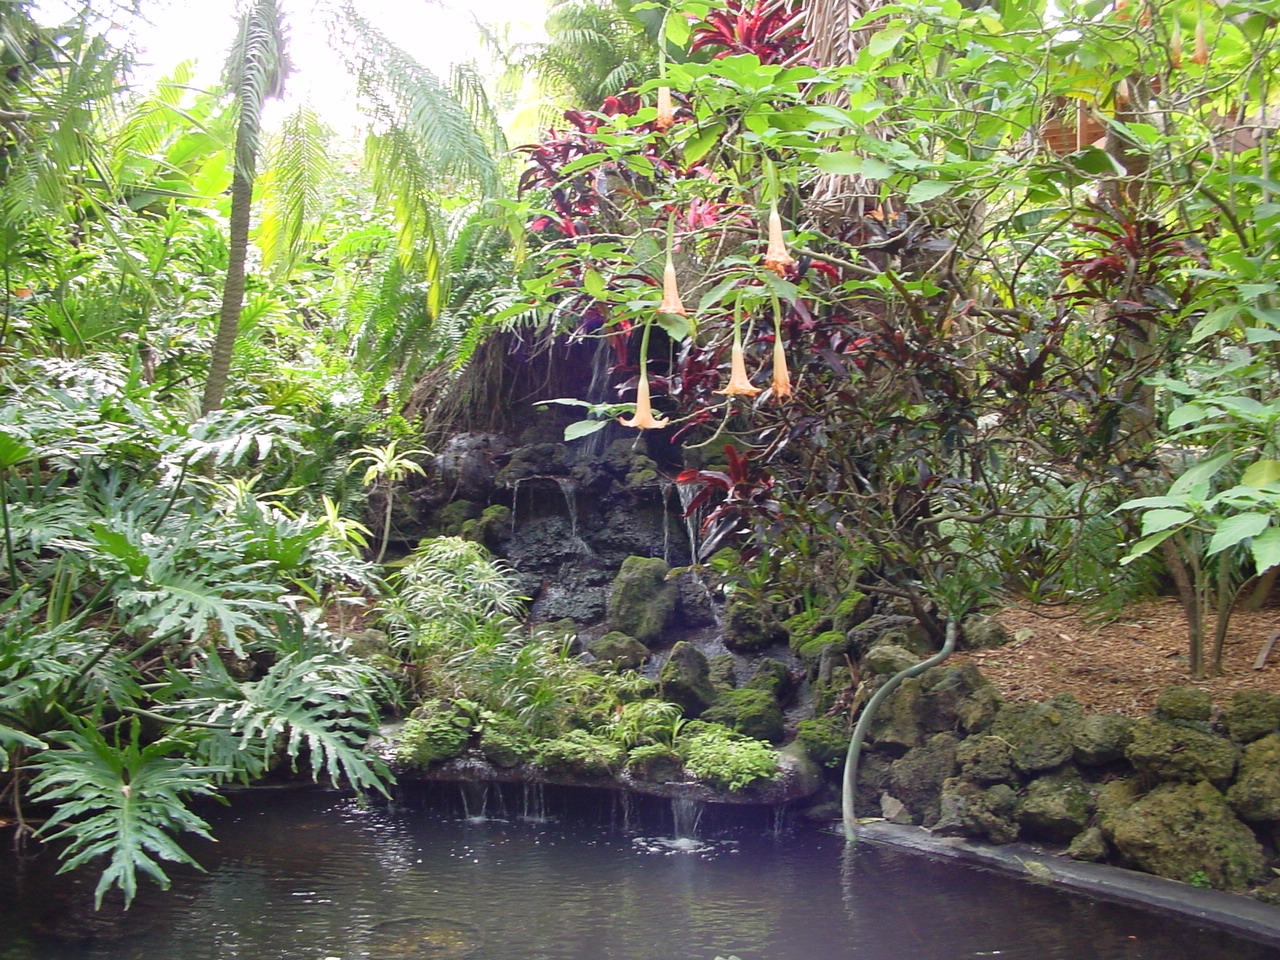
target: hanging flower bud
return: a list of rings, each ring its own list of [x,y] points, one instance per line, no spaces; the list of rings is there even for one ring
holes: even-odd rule
[[[786,361],[785,351],[783,347],[780,329],[775,328],[775,337],[773,349],[773,362],[772,395],[774,400],[781,401],[790,397],[792,393],[792,385]]]
[[[671,420],[655,417],[652,409],[650,394],[650,388],[647,376],[647,365],[646,358],[642,358],[639,383],[637,388],[636,407],[634,415],[630,418],[620,417],[618,422],[624,426],[642,430],[666,428]]]
[[[1190,58],[1191,62],[1203,66],[1208,64],[1209,54],[1206,37],[1205,19],[1202,5],[1197,6],[1197,21],[1195,35],[1194,51]]]
[[[684,317],[688,317],[688,312],[682,302],[678,289],[676,275],[670,248],[668,246],[663,276],[663,295],[662,300],[656,311],[660,314],[674,314]]]
[[[1180,19],[1175,15],[1172,28],[1170,44],[1170,64],[1175,71],[1183,68],[1183,40]]]
[[[657,130],[664,132],[675,124],[675,115],[670,86],[660,86],[657,90],[657,115],[654,123]]]
[[[729,381],[725,388],[714,392],[719,395],[753,397],[760,393],[762,389],[752,385],[746,371],[744,354],[740,342],[735,341],[732,349],[731,372]]]
[[[776,200],[771,205],[768,221],[768,243],[764,263],[765,268],[773,271],[781,278],[785,278],[787,267],[796,263],[795,259],[790,256],[784,241],[781,220],[777,210]]]

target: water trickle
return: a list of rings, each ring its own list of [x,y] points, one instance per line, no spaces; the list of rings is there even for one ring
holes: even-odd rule
[[[489,783],[484,781],[463,780],[459,782],[463,805],[465,818],[470,821],[480,822],[486,819],[489,796]]]
[[[543,783],[525,781],[522,785],[522,809],[520,817],[522,821],[533,823],[545,823],[549,820],[546,810]]]
[[[674,837],[676,841],[686,840],[697,841],[698,828],[706,805],[704,801],[688,798],[673,798],[671,802],[674,825]]]
[[[552,478],[560,489],[564,498],[570,525],[570,541],[577,553],[590,556],[593,552],[590,546],[580,536],[578,532],[578,513],[576,499],[576,484],[573,478],[559,476]]]

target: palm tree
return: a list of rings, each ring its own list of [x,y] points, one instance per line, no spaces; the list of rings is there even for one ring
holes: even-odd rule
[[[261,135],[262,111],[268,99],[281,96],[289,69],[282,13],[276,0],[257,0],[242,14],[238,33],[227,62],[226,82],[234,92],[239,113],[236,129],[229,232],[229,256],[218,325],[202,402],[202,413],[207,414],[220,409],[225,395],[243,304],[253,189]]]

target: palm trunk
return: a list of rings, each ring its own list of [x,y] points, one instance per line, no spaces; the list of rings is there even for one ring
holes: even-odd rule
[[[238,163],[231,187],[231,210],[229,236],[229,258],[216,336],[211,356],[211,361],[202,401],[202,414],[208,414],[221,408],[226,391],[233,353],[243,306],[247,255],[253,185],[253,170],[243,171]],[[237,134],[236,154],[241,152],[241,140],[245,133],[242,127]]]

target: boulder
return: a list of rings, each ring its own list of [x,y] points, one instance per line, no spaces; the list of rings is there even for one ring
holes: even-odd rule
[[[1188,782],[1205,781],[1223,782],[1230,779],[1235,769],[1238,748],[1229,741],[1187,726],[1148,716],[1134,723],[1130,744],[1124,753],[1138,772],[1163,780]]]
[[[1094,812],[1095,802],[1093,792],[1080,776],[1076,769],[1069,765],[1030,782],[1019,802],[1017,816],[1024,836],[1060,844],[1069,841],[1087,826]]]
[[[1083,714],[1078,704],[1070,695],[1052,698],[1044,703],[1032,702],[1003,705],[991,726],[991,734],[1005,739],[1010,747],[1010,758],[1015,768],[1024,774],[1033,774],[1060,766],[1072,757],[1073,751],[1073,733]]]
[[[1234,693],[1229,704],[1223,709],[1223,720],[1231,738],[1242,743],[1247,743],[1280,730],[1280,694],[1262,690],[1241,690]]]
[[[958,745],[956,756],[960,769],[960,778],[982,787],[1001,782],[1017,782],[1018,777],[1013,769],[1009,744],[1000,737],[979,735],[968,737]]]
[[[939,803],[939,818],[931,829],[934,833],[943,836],[985,837],[995,843],[1009,843],[1018,838],[1019,826],[1014,817],[1017,801],[1016,793],[1006,784],[998,784],[985,788],[961,778],[952,778],[943,783]]]
[[[747,736],[778,743],[783,737],[784,731],[782,712],[776,700],[765,690],[743,687],[722,692],[714,705],[701,713],[701,719],[711,722],[719,723]]]
[[[729,603],[726,610],[723,639],[726,646],[735,651],[746,653],[759,651],[775,644],[786,643],[788,639],[787,630],[766,605],[735,597]]]
[[[869,727],[868,737],[880,750],[901,754],[922,744],[921,701],[923,693],[919,677],[905,679],[881,704]]]
[[[793,684],[792,678],[785,664],[778,660],[769,658],[761,660],[755,671],[745,685],[747,688],[763,690],[780,702],[785,702],[792,692]]]
[[[588,645],[587,650],[599,661],[607,664],[616,670],[637,670],[651,655],[649,648],[635,638],[620,631],[611,631]]]
[[[667,581],[668,566],[662,559],[631,556],[624,561],[613,583],[608,610],[609,621],[615,629],[632,636],[643,643],[652,643],[660,638],[674,610],[678,592],[676,585]]]
[[[1238,889],[1267,872],[1264,852],[1250,829],[1234,815],[1224,796],[1209,782],[1162,782],[1143,797],[1132,781],[1117,781],[1102,786],[1098,797],[1099,825],[1107,841],[1130,866],[1161,876],[1187,881],[1201,875],[1215,888]]]
[[[847,753],[851,730],[845,719],[837,717],[820,717],[800,721],[797,726],[795,743],[799,744],[812,761],[824,767],[835,768],[842,766]]]
[[[1280,821],[1280,735],[1273,733],[1251,743],[1246,747],[1240,760],[1236,782],[1227,790],[1227,800],[1240,818],[1248,822]]]
[[[871,616],[846,632],[849,649],[860,657],[874,646],[884,643],[901,647],[917,655],[916,662],[929,656],[933,648],[927,633],[913,616],[883,615]]]
[[[736,661],[732,654],[720,654],[709,658],[709,674],[711,682],[718,687],[729,689],[737,687]]]
[[[878,642],[863,655],[860,665],[865,673],[892,676],[919,663],[921,659],[910,651],[891,643]]]
[[[1108,855],[1108,849],[1101,830],[1095,826],[1091,826],[1077,834],[1068,847],[1066,853],[1071,859],[1090,862],[1100,862],[1105,861]]]
[[[1013,638],[1005,628],[990,617],[975,614],[965,619],[961,626],[962,646],[966,649],[987,649],[1004,645],[1010,642]]]
[[[1158,696],[1156,706],[1156,715],[1168,720],[1200,722],[1208,722],[1212,712],[1212,697],[1209,691],[1187,686],[1170,685],[1163,688]]]
[[[717,700],[718,694],[710,680],[710,668],[707,658],[692,644],[682,641],[675,644],[667,661],[663,664],[659,676],[661,697],[681,705],[686,717],[697,717]]]
[[[956,752],[959,741],[953,734],[940,733],[932,737],[923,745],[911,750],[892,764],[889,781],[889,791],[908,806],[916,820],[929,828],[936,823],[940,814],[939,800],[943,783],[954,777],[957,770]]]
[[[1073,757],[1076,763],[1086,766],[1099,766],[1121,759],[1132,738],[1133,719],[1115,713],[1086,714],[1072,729]]]
[[[920,712],[921,722],[926,733],[951,731],[961,728],[969,729],[965,720],[978,721],[984,704],[994,704],[1000,699],[994,688],[973,664],[956,665],[945,663],[928,669],[920,678],[922,693]]]

